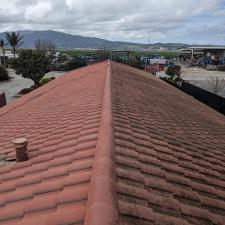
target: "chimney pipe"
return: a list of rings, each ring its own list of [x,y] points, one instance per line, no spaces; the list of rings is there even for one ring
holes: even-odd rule
[[[20,162],[29,160],[28,159],[27,150],[27,145],[28,143],[26,138],[17,138],[19,139],[15,139],[13,142],[14,146],[16,150],[16,162]]]

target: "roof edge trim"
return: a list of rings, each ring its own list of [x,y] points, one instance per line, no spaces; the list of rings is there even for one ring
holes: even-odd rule
[[[98,137],[96,149],[97,148],[94,161],[93,169],[89,191],[87,209],[85,221],[85,225],[116,225],[118,220],[117,200],[116,187],[116,175],[114,139],[113,124],[112,114],[111,73],[111,63],[112,62],[108,61],[107,72],[105,83],[104,96],[103,101],[102,112],[102,116],[100,124]]]

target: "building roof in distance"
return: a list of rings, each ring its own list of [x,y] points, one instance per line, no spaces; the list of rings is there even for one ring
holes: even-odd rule
[[[185,48],[183,49],[179,49],[179,51],[191,51],[189,50],[193,51],[192,50],[196,51],[215,50],[225,50],[225,46],[194,46],[192,47]]]
[[[206,106],[164,82],[144,72],[125,65],[107,61],[72,71],[35,90],[21,98],[0,109],[0,155],[5,155],[7,160],[15,160],[15,153],[12,142],[17,137],[27,137],[29,161],[10,164],[0,168],[0,225],[61,225],[65,224],[106,225],[163,225],[167,224],[178,225],[224,225],[225,217],[225,120],[224,116]]]

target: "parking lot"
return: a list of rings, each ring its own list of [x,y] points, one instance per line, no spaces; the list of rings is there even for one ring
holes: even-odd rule
[[[215,71],[211,71],[199,68],[194,68],[182,67],[182,75],[181,75],[183,79],[188,81],[192,84],[206,90],[211,91],[210,88],[208,80],[211,78],[209,77],[218,77],[225,80],[225,72]],[[225,88],[219,93],[217,93],[221,96],[225,97]],[[225,84],[224,85],[225,87]]]

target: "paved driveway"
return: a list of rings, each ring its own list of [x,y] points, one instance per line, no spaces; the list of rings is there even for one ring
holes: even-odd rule
[[[9,76],[13,78],[8,81],[6,81],[0,82],[0,93],[5,92],[6,96],[7,103],[8,103],[14,99],[15,99],[17,94],[21,89],[30,87],[30,86],[34,84],[32,80],[23,78],[22,76],[18,75],[15,74],[14,70],[9,69]],[[44,76],[47,77],[53,77],[51,76],[57,77],[63,74],[62,72],[53,72],[55,71],[48,73]]]

